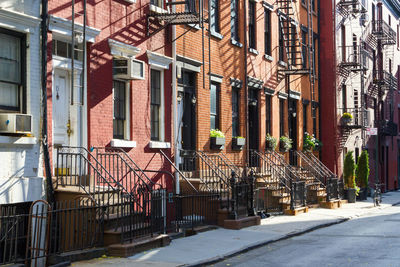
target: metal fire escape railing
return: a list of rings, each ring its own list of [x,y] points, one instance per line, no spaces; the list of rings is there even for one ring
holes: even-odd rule
[[[351,16],[349,15],[355,16],[359,14],[363,14],[368,12],[366,8],[363,4],[361,0],[339,0],[337,4],[337,8],[338,12],[341,16],[345,18],[349,18]]]
[[[308,32],[309,40],[303,40],[303,36],[300,33],[300,27],[298,22],[300,17],[296,8],[298,2],[293,0],[277,0],[277,9],[279,18],[280,38],[280,51],[285,51],[285,56],[280,52],[281,59],[286,59],[287,68],[278,70],[287,75],[309,74],[313,76],[314,66],[313,56],[314,48],[312,22],[312,11],[310,7],[309,1],[307,1],[308,9],[307,7],[308,17]]]
[[[370,53],[361,45],[353,45],[351,46],[340,46],[338,49],[338,55],[339,61],[338,68],[338,72],[341,78],[339,88],[346,83],[347,79],[350,75],[351,72],[367,71],[368,67],[368,58],[371,58]]]

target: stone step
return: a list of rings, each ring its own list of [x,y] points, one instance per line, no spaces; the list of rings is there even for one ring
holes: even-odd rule
[[[135,239],[134,241],[121,244],[120,242],[107,246],[107,253],[109,256],[122,257],[128,257],[140,252],[149,250],[155,248],[159,247],[163,247],[169,245],[171,241],[170,237],[167,235],[161,235],[154,237],[146,237],[139,239]]]
[[[284,212],[285,215],[291,215],[295,216],[300,214],[303,213],[307,213],[308,211],[308,207],[299,207],[301,208],[297,208],[293,210],[289,209],[285,209]]]

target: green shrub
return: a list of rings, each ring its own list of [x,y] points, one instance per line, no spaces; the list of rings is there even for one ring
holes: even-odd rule
[[[220,137],[225,138],[225,136],[220,130],[216,129],[211,129],[210,132],[210,137]]]
[[[365,149],[361,154],[358,160],[358,162],[355,173],[356,179],[356,185],[362,188],[366,188],[368,185],[369,171],[370,173],[369,164],[369,158],[368,153]]]
[[[275,150],[277,142],[277,139],[276,138],[272,136],[268,133],[266,136],[266,149],[271,150]]]
[[[246,139],[244,137],[240,136],[235,136],[232,138],[241,139]]]
[[[306,132],[304,136],[303,146],[303,150],[306,151],[310,151],[314,149],[316,144],[316,139],[315,137],[310,135]]]
[[[356,188],[355,179],[355,164],[353,155],[353,151],[349,151],[345,156],[344,163],[344,168],[343,175],[345,183],[345,186],[348,188]]]
[[[282,151],[289,151],[292,147],[292,143],[293,143],[292,139],[288,138],[290,137],[285,136],[281,136],[280,139],[280,147]]]

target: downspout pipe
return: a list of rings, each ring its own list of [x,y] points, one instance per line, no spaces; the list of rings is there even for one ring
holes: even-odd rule
[[[46,198],[49,203],[55,203],[54,192],[52,185],[52,178],[50,160],[48,142],[48,136],[47,127],[48,129],[47,120],[47,88],[47,32],[48,10],[48,0],[42,0],[41,21],[41,75],[42,97],[42,138],[41,142],[43,151],[45,170],[46,180]]]
[[[247,56],[248,51],[247,36],[248,29],[247,28],[247,0],[243,1],[244,19],[243,18],[244,24],[243,22],[244,28],[244,82],[245,104],[245,115],[246,121],[245,119],[246,131],[246,150],[245,159],[247,164],[249,164],[250,155],[249,138],[250,140],[249,134],[249,130],[248,101],[248,75],[247,60],[248,54]]]
[[[177,155],[179,155],[178,146],[178,140],[179,132],[178,125],[177,102],[177,90],[176,59],[176,26],[171,24],[172,30],[172,34],[171,32],[173,42],[172,43],[172,59],[173,57],[172,66],[172,101],[173,123],[173,133],[174,139],[173,137],[174,142],[173,147],[174,145],[174,163],[176,167],[179,164]],[[175,171],[175,194],[179,194],[180,192],[179,173]],[[175,13],[176,6],[172,4],[172,12]]]

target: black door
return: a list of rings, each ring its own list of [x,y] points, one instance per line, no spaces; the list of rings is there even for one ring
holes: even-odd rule
[[[296,155],[294,151],[295,150],[297,149],[297,101],[290,98],[289,103],[288,122],[289,138],[293,140],[291,152],[289,152],[290,160],[290,164],[296,166],[297,164]]]
[[[249,148],[254,150],[258,150],[259,138],[259,124],[258,103],[258,91],[250,88],[249,93],[249,102],[248,109],[249,137],[248,135],[249,143]]]

